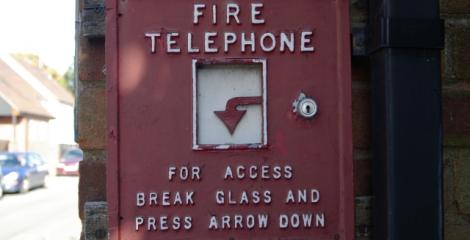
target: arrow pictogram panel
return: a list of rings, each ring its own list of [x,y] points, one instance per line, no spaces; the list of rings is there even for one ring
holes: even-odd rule
[[[236,106],[240,106],[255,105],[262,104],[262,96],[256,96],[254,97],[237,97],[229,99],[227,102],[225,111],[214,111],[218,118],[222,121],[229,131],[232,136],[236,128],[243,117],[246,113],[246,110],[238,110]]]
[[[193,150],[214,150],[263,148],[267,142],[266,91],[266,64],[265,60],[241,59],[228,63],[224,60],[220,64],[216,62],[198,64],[194,61],[193,96],[193,119]]]

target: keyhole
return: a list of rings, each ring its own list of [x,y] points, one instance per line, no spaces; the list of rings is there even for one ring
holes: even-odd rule
[[[311,118],[315,116],[317,111],[317,106],[313,99],[309,98],[306,98],[301,101],[298,106],[299,106],[299,110],[298,112],[302,117],[307,118]]]

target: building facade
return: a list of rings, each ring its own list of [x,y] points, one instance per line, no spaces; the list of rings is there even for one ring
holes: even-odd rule
[[[73,124],[74,120],[74,100],[73,96],[51,79],[43,70],[24,59],[18,59],[8,54],[3,54],[0,58],[0,140],[0,146],[2,151],[33,151],[42,155],[51,164],[51,170],[54,170],[55,163],[57,163],[63,150],[68,147],[75,145],[74,138]]]

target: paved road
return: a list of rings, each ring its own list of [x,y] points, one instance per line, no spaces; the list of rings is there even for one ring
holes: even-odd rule
[[[79,239],[81,228],[81,224],[78,215],[78,177],[50,177],[47,188],[34,189],[27,193],[23,194],[6,194],[3,199],[0,199],[0,240],[74,240]]]

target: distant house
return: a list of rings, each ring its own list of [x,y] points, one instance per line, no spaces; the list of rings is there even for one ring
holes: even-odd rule
[[[39,153],[51,162],[56,162],[62,150],[68,146],[75,145],[73,131],[73,108],[74,100],[73,96],[60,86],[56,81],[51,79],[43,70],[29,63],[25,60],[17,60],[9,55],[0,55],[0,150],[7,151],[34,151]]]

